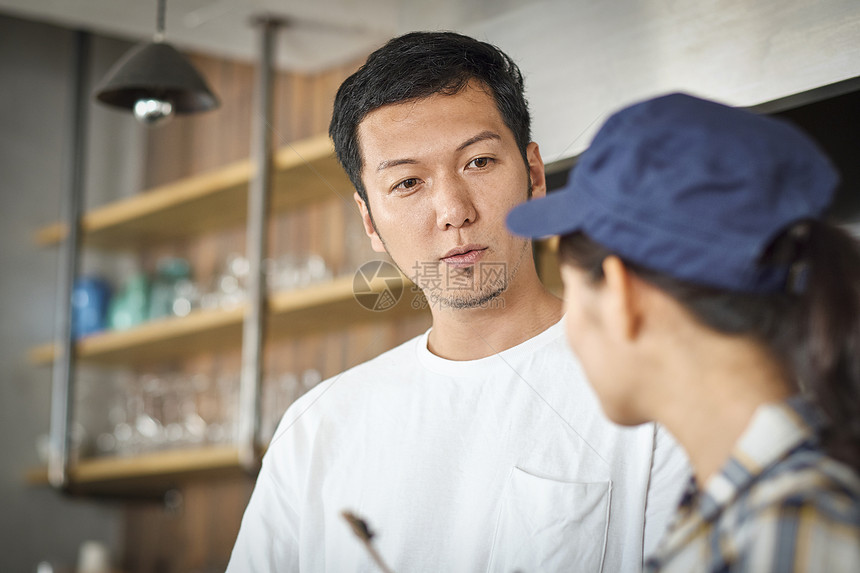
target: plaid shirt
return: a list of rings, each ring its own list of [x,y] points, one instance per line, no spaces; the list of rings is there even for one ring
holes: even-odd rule
[[[812,404],[797,395],[784,403],[764,405],[758,409],[726,464],[700,491],[693,480],[688,486],[672,524],[654,554],[646,561],[645,572],[808,572],[860,572],[860,477],[846,466],[826,456],[815,437],[821,426],[821,420]]]

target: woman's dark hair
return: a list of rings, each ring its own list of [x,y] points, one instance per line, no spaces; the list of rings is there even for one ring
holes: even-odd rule
[[[471,80],[479,81],[490,92],[505,123],[512,131],[523,158],[527,164],[526,151],[530,138],[530,117],[524,93],[524,82],[520,70],[510,57],[493,45],[454,32],[412,32],[393,39],[371,54],[363,66],[343,82],[336,95],[329,131],[338,159],[361,197],[367,203],[366,190],[361,180],[362,159],[357,136],[359,124],[368,113],[384,105],[425,98],[438,93],[452,95],[462,91]]]
[[[808,221],[794,227],[777,238],[762,258],[762,264],[783,264],[792,260],[800,273],[793,273],[784,292],[769,294],[738,293],[679,280],[622,259],[629,270],[673,297],[704,324],[723,334],[750,336],[764,344],[798,388],[812,397],[827,417],[828,422],[820,439],[828,454],[860,470],[860,249],[856,240],[842,230],[821,221]],[[574,233],[560,238],[559,261],[585,270],[594,282],[603,280],[602,261],[613,253],[581,233]]]

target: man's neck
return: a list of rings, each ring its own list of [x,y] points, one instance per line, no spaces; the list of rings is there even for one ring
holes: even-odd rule
[[[466,309],[432,309],[433,325],[428,341],[428,350],[441,357],[452,360],[473,360],[483,358],[511,348],[539,334],[560,320],[562,313],[562,303],[559,299],[547,291],[536,278],[531,284],[521,285],[516,289],[508,289],[496,299],[497,304],[487,304],[484,308]]]

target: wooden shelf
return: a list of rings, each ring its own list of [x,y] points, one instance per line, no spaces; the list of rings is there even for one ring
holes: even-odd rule
[[[237,450],[234,446],[212,446],[192,449],[180,449],[142,454],[137,456],[86,459],[81,461],[70,469],[69,476],[73,491],[81,493],[124,494],[131,492],[141,496],[158,495],[186,480],[207,477],[236,476],[242,473]],[[42,467],[28,470],[25,477],[27,484],[38,485],[48,485],[47,468]]]
[[[208,173],[183,179],[142,192],[132,197],[90,211],[82,217],[82,237],[84,245],[113,250],[131,249],[144,245],[206,233],[245,223],[247,211],[247,189],[254,172],[254,163],[246,159]],[[274,169],[271,203],[271,212],[279,212],[337,196],[352,202],[353,187],[337,162],[328,136],[318,136],[282,147],[273,157]],[[66,234],[65,224],[57,223],[41,228],[36,235],[37,243],[44,246],[60,243]]]
[[[245,310],[244,306],[228,310],[195,311],[186,317],[155,320],[126,331],[112,331],[91,335],[79,341],[76,346],[77,360],[106,364],[143,364],[241,344],[242,326]],[[269,297],[268,335],[273,336],[293,336],[303,333],[332,329],[359,322],[393,318],[415,312],[408,296],[403,296],[398,304],[386,311],[367,310],[355,300],[353,293],[353,277],[348,276],[302,289],[275,293]],[[386,288],[399,295],[413,283],[401,276],[397,281],[378,279],[370,284],[369,292],[383,293]],[[56,353],[53,343],[33,348],[28,357],[33,364],[50,364],[54,360]]]
[[[413,283],[402,275],[395,280],[377,279],[371,282],[369,292],[382,293],[387,289],[400,300],[388,310],[376,311],[366,308],[357,302],[354,293],[353,276],[342,277],[328,283],[300,291],[279,293],[272,296],[269,302],[269,317],[266,334],[273,337],[292,336],[318,331],[336,329],[351,324],[381,320],[388,320],[417,312],[411,305],[411,299],[408,295]]]
[[[244,314],[244,306],[228,310],[195,311],[186,317],[155,320],[125,331],[109,331],[85,337],[76,343],[76,357],[80,360],[109,364],[127,363],[136,364],[187,354],[207,348],[216,349],[232,344],[238,344],[241,339],[241,327]],[[33,364],[48,364],[54,361],[56,353],[55,345],[49,343],[30,350],[29,359]]]

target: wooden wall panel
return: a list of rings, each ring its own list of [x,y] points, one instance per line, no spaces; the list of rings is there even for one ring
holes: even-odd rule
[[[184,572],[224,572],[232,546],[239,528],[239,520],[252,490],[253,481],[245,478],[237,479],[203,481],[174,493],[176,505],[169,508],[156,504],[133,504],[126,511],[125,551],[122,561],[123,571],[161,573]]]

